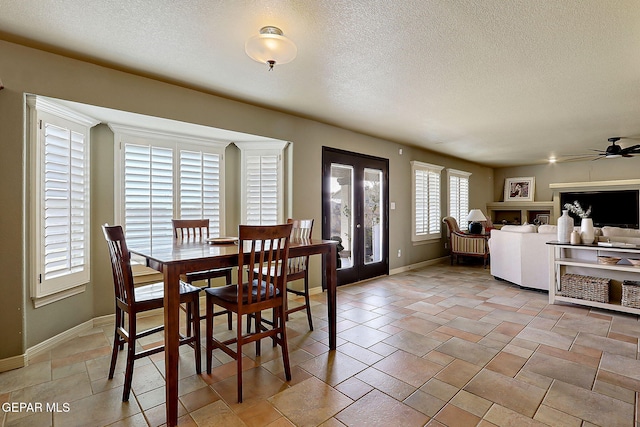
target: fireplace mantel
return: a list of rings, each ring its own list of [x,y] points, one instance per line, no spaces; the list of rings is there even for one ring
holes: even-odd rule
[[[556,197],[556,193],[572,191],[578,191],[582,190],[587,191],[625,190],[626,189],[636,189],[640,188],[640,179],[629,179],[627,180],[595,181],[566,183],[552,183],[548,185],[550,189],[554,190],[554,200]]]

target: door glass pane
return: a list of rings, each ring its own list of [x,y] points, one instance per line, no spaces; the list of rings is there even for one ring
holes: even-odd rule
[[[352,249],[353,223],[353,218],[352,211],[354,171],[352,166],[331,163],[331,212],[330,221],[331,239],[339,241],[338,250],[339,257],[337,268],[342,269],[353,267]]]
[[[382,171],[374,169],[370,169],[364,168],[364,180],[363,184],[364,188],[364,263],[368,264],[382,261],[382,232],[381,228],[382,220],[382,211],[381,206],[383,206],[382,193]]]

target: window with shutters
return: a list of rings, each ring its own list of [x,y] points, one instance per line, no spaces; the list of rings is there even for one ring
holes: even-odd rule
[[[441,191],[440,178],[443,167],[412,160],[412,237],[412,241],[420,241],[432,239],[439,239],[441,236],[441,219],[440,215]]]
[[[28,95],[31,185],[31,236],[34,243],[31,250],[31,295],[35,308],[84,291],[90,279],[90,221],[89,164],[90,128],[99,122],[91,118],[37,96]]]
[[[241,223],[249,225],[271,225],[284,222],[284,186],[283,157],[287,142],[237,142],[236,144],[241,151],[241,162],[242,168]]]
[[[468,224],[467,217],[469,213],[469,178],[472,173],[452,169],[448,169],[447,172],[448,177],[449,205],[449,216],[455,218],[461,230],[468,230]]]
[[[171,219],[210,219],[210,236],[218,238],[224,231],[224,216],[221,208],[224,192],[223,154],[226,143],[205,140],[187,136],[153,132],[110,124],[115,135],[116,147],[119,157],[119,191],[116,195],[116,208],[119,215],[118,222],[123,225],[129,246],[139,248],[147,247],[156,242],[163,241],[173,238]]]

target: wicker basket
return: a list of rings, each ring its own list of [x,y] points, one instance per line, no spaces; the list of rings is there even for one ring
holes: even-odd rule
[[[622,282],[622,297],[621,302],[622,306],[630,307],[635,308],[640,308],[640,282],[636,281],[630,281],[626,280]]]
[[[561,290],[558,294],[563,296],[587,300],[605,303],[609,303],[609,291],[610,279],[572,274],[566,274],[561,277]]]

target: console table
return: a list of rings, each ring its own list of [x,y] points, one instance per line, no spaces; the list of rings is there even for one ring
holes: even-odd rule
[[[640,258],[640,247],[607,247],[594,244],[586,244],[572,245],[552,241],[546,243],[549,245],[550,269],[549,303],[564,302],[640,315],[640,309],[621,305],[621,282],[625,280],[640,281],[640,267],[636,267],[627,262],[627,258]],[[566,273],[581,274],[596,277],[611,279],[609,303],[605,303],[558,295],[561,291],[561,276]],[[621,258],[618,264],[598,264],[598,256],[613,256]]]

